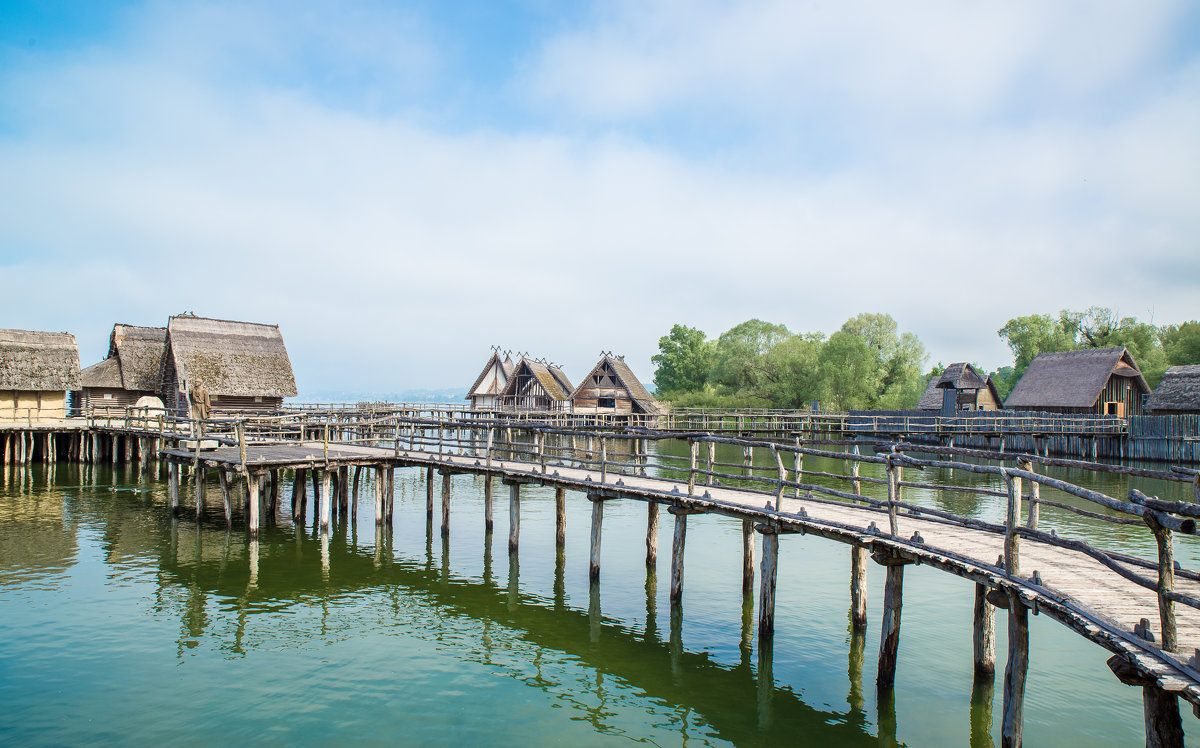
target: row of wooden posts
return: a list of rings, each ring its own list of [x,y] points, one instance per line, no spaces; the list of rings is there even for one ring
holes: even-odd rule
[[[111,463],[156,460],[162,440],[160,436],[143,434],[76,430],[58,432],[51,430],[40,431],[17,430],[0,432],[0,464],[28,465],[36,463],[55,464],[62,458],[69,462],[98,463],[111,459]]]

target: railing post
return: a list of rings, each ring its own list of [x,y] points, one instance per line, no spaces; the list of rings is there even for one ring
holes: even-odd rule
[[[536,430],[535,433],[537,457],[542,474],[546,474],[545,441],[545,435],[541,430]]]
[[[601,476],[601,483],[605,483],[607,474],[607,449],[606,436],[602,433],[600,446],[601,458],[600,474]]]
[[[486,433],[486,442],[485,461],[488,468],[492,467],[492,455],[493,433],[492,427],[488,427]]]
[[[893,537],[898,536],[898,523],[896,503],[898,499],[899,489],[899,481],[898,468],[893,464],[893,455],[885,455],[885,461],[887,473],[888,509],[890,532]]]
[[[1163,650],[1174,652],[1178,650],[1178,641],[1174,602],[1167,596],[1174,590],[1174,570],[1173,547],[1171,532],[1159,522],[1157,513],[1148,512],[1143,518],[1154,535],[1158,550],[1158,579],[1157,590]]]
[[[1001,474],[1006,484],[1008,494],[1004,553],[1005,570],[1010,577],[1016,577],[1019,572],[1018,536],[1016,530],[1020,523],[1022,482],[1020,477],[1011,475],[1006,469],[1001,468]]]
[[[801,478],[803,465],[803,455],[800,450],[801,446],[801,441],[800,437],[794,437],[794,445],[796,449],[794,463],[794,478],[797,483],[801,482]],[[794,498],[800,498],[800,486],[794,487]]]
[[[706,477],[706,484],[712,486],[715,477],[713,476],[716,450],[716,441],[709,441],[708,446],[708,458],[707,462],[708,474]]]
[[[777,481],[775,500],[775,511],[782,511],[782,504],[783,486],[786,476],[786,472],[780,455],[776,446],[772,444],[771,449],[777,468]]]
[[[1040,484],[1036,481],[1030,480],[1030,501],[1027,514],[1026,523],[1026,527],[1033,530],[1037,530],[1039,519],[1040,495]],[[1033,463],[1029,460],[1019,460],[1017,465],[1019,469],[1029,472],[1033,472]]]
[[[695,472],[697,466],[698,444],[692,437],[689,437],[690,458],[688,484],[688,496],[694,495],[695,490],[696,478]]]

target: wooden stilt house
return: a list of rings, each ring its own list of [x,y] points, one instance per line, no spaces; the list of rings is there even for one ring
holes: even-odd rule
[[[465,399],[470,400],[472,410],[482,410],[499,409],[501,405],[501,396],[516,366],[508,355],[501,359],[499,349],[494,349],[493,353],[468,393]]]
[[[78,349],[74,336],[66,332],[61,333],[0,329],[0,421],[12,421],[20,423],[42,423],[66,418],[67,412],[67,393],[80,389],[81,382]]]
[[[941,415],[950,417],[963,410],[999,410],[1002,406],[1002,401],[994,384],[988,375],[983,374],[970,364],[965,362],[958,362],[948,365],[941,375],[932,377],[918,405],[919,410],[937,412]]]
[[[169,410],[182,414],[192,412],[188,394],[202,387],[209,395],[213,411],[271,411],[281,409],[283,398],[297,395],[292,366],[278,326],[263,324],[202,318],[189,315],[172,316],[168,323],[159,381],[164,402]]]
[[[558,367],[544,361],[521,357],[501,394],[501,406],[506,409],[538,411],[565,411],[570,409],[570,397],[573,391],[573,387],[563,371]]]
[[[1157,415],[1200,415],[1200,365],[1190,365],[1186,366],[1175,366],[1168,369],[1159,385],[1150,396],[1146,404],[1146,409]]]
[[[1005,409],[1040,411],[1075,414],[1096,414],[1123,417],[1143,414],[1143,395],[1149,394],[1149,387],[1133,358],[1123,346],[1041,354],[1034,359],[1005,402]]]
[[[112,330],[107,358],[82,371],[82,405],[98,413],[106,409],[122,409],[134,406],[143,396],[159,397],[159,375],[165,348],[166,328],[136,326],[117,323]]]
[[[658,415],[662,410],[662,406],[645,388],[624,361],[624,357],[604,352],[596,365],[582,380],[571,396],[572,412],[584,414],[607,414],[622,415],[635,414]]]

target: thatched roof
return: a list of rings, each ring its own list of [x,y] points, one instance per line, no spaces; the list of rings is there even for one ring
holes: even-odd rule
[[[474,395],[497,394],[504,389],[515,368],[511,358],[506,356],[504,360],[500,360],[499,351],[494,351],[474,383],[469,389],[464,399],[471,399]],[[492,391],[482,392],[479,388],[493,367],[497,367],[498,371],[502,376],[496,378],[496,388]]]
[[[921,410],[941,410],[943,398],[943,390],[950,388],[958,390],[976,390],[986,388],[990,389],[997,403],[1001,402],[998,392],[989,376],[982,374],[970,364],[965,362],[955,362],[946,367],[942,374],[931,378],[917,408]]]
[[[110,346],[106,359],[84,370],[82,374],[84,387],[122,389],[132,391],[157,392],[160,379],[160,371],[165,348],[166,328],[136,326],[116,323],[110,335]]]
[[[41,391],[60,391],[79,390],[81,381],[78,349],[74,336],[68,333],[41,332],[6,329],[0,329],[0,390]]]
[[[1175,366],[1168,369],[1159,385],[1150,396],[1146,404],[1147,408],[1155,412],[1168,411],[1200,411],[1200,365],[1190,365],[1188,366]]]
[[[581,380],[581,386],[601,371],[607,363],[616,376],[618,381],[626,390],[634,402],[647,413],[657,413],[662,410],[662,406],[646,389],[625,362],[623,358],[606,354],[602,357],[588,374]],[[574,400],[578,389],[572,395],[570,399]]]
[[[81,373],[81,382],[83,388],[123,389],[121,378],[120,366],[117,359],[112,357],[104,359],[98,363],[84,369]]]
[[[525,371],[539,382],[547,394],[553,399],[559,401],[568,400],[574,389],[564,372],[558,367],[548,365],[535,360],[523,357],[516,365],[502,394],[506,396],[512,396],[517,394],[516,389],[518,377]]]
[[[1130,377],[1141,392],[1149,392],[1149,388],[1132,357],[1124,347],[1113,347],[1041,354],[1034,359],[1005,402],[1005,408],[1022,407],[1090,408],[1095,405],[1111,375]]]
[[[173,358],[178,378],[189,384],[202,384],[212,395],[288,397],[297,394],[292,366],[278,326],[272,325],[184,316],[174,316],[169,319],[166,336],[167,355]]]

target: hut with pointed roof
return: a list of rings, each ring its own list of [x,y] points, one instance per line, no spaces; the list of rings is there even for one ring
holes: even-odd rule
[[[582,380],[571,396],[572,412],[583,414],[609,414],[620,415],[637,414],[656,415],[662,412],[662,406],[646,389],[625,362],[623,356],[616,356],[607,352],[602,354],[597,364]]]
[[[1149,393],[1149,387],[1132,356],[1123,346],[1040,354],[1031,363],[1004,403],[1006,409],[1041,411],[1074,414],[1096,414],[1123,417],[1142,414],[1143,410],[1143,396]]]
[[[67,394],[80,388],[80,368],[77,344],[74,336],[68,333],[43,332],[8,329],[0,329],[0,419],[31,423],[47,422],[65,418],[67,414]]]
[[[94,408],[124,408],[134,406],[141,397],[159,396],[159,376],[165,347],[166,327],[145,327],[118,323],[114,325],[110,338],[110,345],[106,358],[82,371],[82,406]]]
[[[964,362],[959,362],[948,365],[941,375],[932,377],[917,407],[918,410],[940,412],[941,415],[949,417],[962,410],[999,410],[1002,406],[1002,401],[990,376],[981,373],[971,364]]]
[[[515,366],[510,356],[506,355],[504,359],[500,359],[500,350],[496,348],[464,399],[470,400],[472,410],[484,410],[497,409],[501,407],[501,395],[514,371]]]
[[[189,314],[170,317],[166,330],[165,348],[159,375],[159,390],[168,409],[181,414],[191,414],[189,392],[206,391],[214,410],[237,411],[268,411],[281,409],[283,398],[297,395],[292,366],[278,325],[200,318]]]
[[[1157,415],[1200,415],[1200,365],[1172,366],[1165,373],[1160,383],[1147,400],[1146,409]]]
[[[570,397],[574,389],[564,372],[558,367],[544,361],[522,357],[515,367],[501,395],[501,406],[506,409],[538,411],[562,411],[569,410],[571,404]]]

